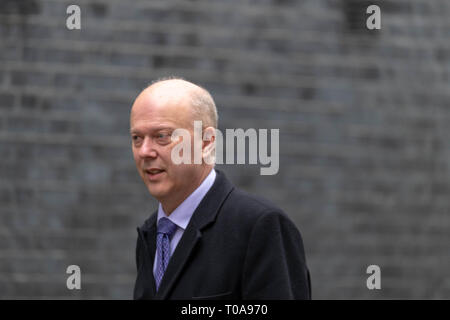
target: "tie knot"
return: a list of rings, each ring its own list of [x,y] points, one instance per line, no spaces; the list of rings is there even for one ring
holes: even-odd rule
[[[165,234],[169,236],[170,239],[172,235],[173,235],[177,228],[177,225],[167,218],[163,217],[158,221],[157,228],[157,233],[160,233]]]

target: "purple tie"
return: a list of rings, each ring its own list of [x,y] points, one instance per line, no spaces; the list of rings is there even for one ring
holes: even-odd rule
[[[177,228],[177,225],[175,224],[167,218],[163,217],[158,221],[157,228],[157,256],[158,260],[156,270],[156,279],[155,277],[156,285],[156,290],[158,290],[160,284],[170,259],[170,240]]]

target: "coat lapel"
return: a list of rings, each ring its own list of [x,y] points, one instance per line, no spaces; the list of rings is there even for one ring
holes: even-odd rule
[[[155,295],[156,291],[156,286],[153,274],[153,269],[154,259],[156,248],[156,222],[157,212],[155,212],[145,223],[142,228],[137,228],[139,238],[143,247],[144,252],[142,264],[142,272],[146,280],[145,287],[145,296],[151,299]]]
[[[232,190],[234,188],[221,171],[216,170],[216,180],[211,188],[202,200],[197,208],[194,212],[192,217],[170,260],[158,290],[155,295],[155,299],[167,299],[177,280],[184,268],[196,245],[201,241],[202,231],[205,227],[214,222],[221,206]],[[155,229],[153,237],[153,244],[155,243],[156,233],[156,218],[154,222]],[[153,249],[152,262],[154,255],[155,245],[153,245]]]

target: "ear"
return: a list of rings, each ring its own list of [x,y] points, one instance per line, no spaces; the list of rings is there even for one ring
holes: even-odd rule
[[[204,129],[202,147],[202,157],[204,160],[206,164],[210,164],[211,165],[215,163],[215,149],[216,133],[216,129],[213,127],[208,127]]]

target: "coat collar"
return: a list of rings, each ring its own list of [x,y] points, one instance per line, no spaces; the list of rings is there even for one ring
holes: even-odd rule
[[[151,284],[151,295],[156,299],[166,299],[173,288],[196,244],[201,240],[202,234],[202,230],[207,226],[215,222],[217,215],[222,205],[234,187],[225,176],[223,172],[216,170],[217,175],[214,183],[194,212],[191,219],[170,260],[164,276],[157,292],[153,275],[153,263],[156,247],[156,228],[157,212],[153,213],[151,217],[147,219],[141,229],[138,228],[138,232],[142,232],[147,240],[148,246],[146,252],[149,252],[150,258],[145,260],[150,264],[146,267],[146,271],[151,273],[151,277],[145,277],[152,279]]]

